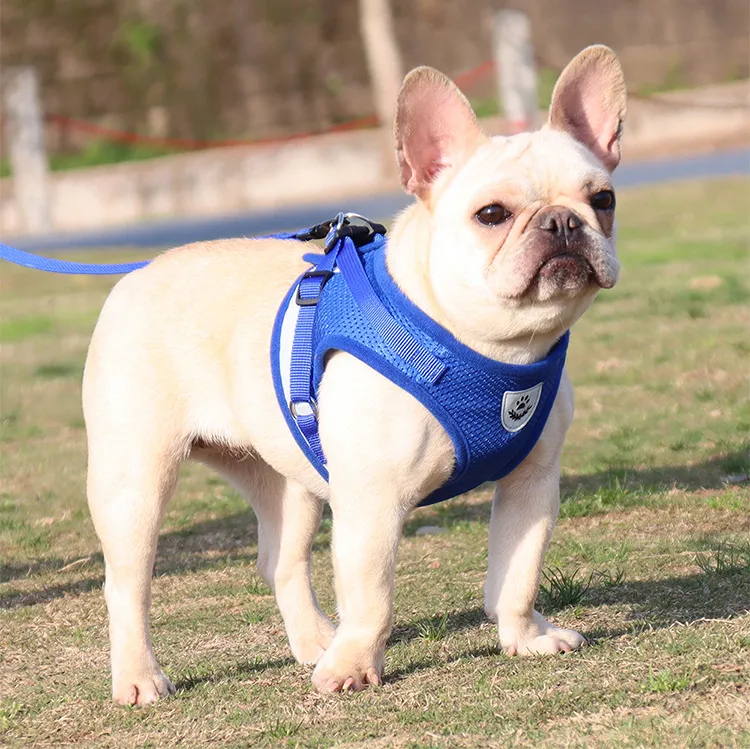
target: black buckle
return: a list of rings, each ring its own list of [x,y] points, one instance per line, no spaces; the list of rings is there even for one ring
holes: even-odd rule
[[[330,251],[338,239],[345,237],[350,237],[356,246],[359,247],[369,243],[375,234],[385,234],[387,230],[384,225],[370,220],[365,217],[355,213],[339,213],[336,217],[311,227],[298,233],[296,239],[305,241],[325,239],[325,253]]]
[[[303,274],[297,287],[295,301],[298,306],[302,307],[309,306],[313,306],[317,304],[323,288],[328,281],[335,274],[329,270],[311,269]],[[302,282],[309,278],[321,278],[323,279],[318,289],[318,293],[316,297],[302,298],[300,294]]]
[[[325,238],[328,234],[335,219],[333,219],[313,226],[296,234],[295,238],[300,241],[320,240]]]
[[[344,237],[350,237],[357,248],[369,243],[375,234],[385,234],[387,230],[384,225],[372,221],[365,217],[355,213],[339,213],[336,218],[328,222],[330,228],[325,238],[325,253],[329,252],[335,245],[338,240]],[[355,221],[360,223],[351,223]]]

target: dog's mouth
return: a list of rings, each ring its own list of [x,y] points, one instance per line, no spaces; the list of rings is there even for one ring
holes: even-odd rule
[[[593,283],[604,289],[614,287],[614,280],[608,272],[604,264],[591,255],[587,248],[574,248],[567,247],[552,252],[545,257],[541,257],[538,266],[532,276],[530,286],[543,281],[550,282],[562,288],[571,289],[589,285]]]
[[[554,288],[564,293],[577,293],[586,288],[590,287],[597,280],[595,270],[589,259],[582,252],[565,248],[561,248],[556,251],[545,253],[538,260],[537,265],[530,278],[527,291],[539,290],[543,287],[550,291]]]
[[[564,251],[556,254],[543,261],[537,271],[537,275],[541,277],[551,278],[555,278],[561,275],[579,275],[584,271],[589,276],[595,275],[594,270],[588,259],[577,253],[568,251]]]
[[[513,262],[513,270],[503,274],[505,280],[501,292],[503,298],[518,302],[535,300],[539,298],[548,299],[559,294],[574,297],[598,289],[608,289],[613,287],[617,280],[618,263],[610,261],[605,248],[583,236],[577,237],[572,241],[551,241],[547,232],[534,232],[518,250]]]

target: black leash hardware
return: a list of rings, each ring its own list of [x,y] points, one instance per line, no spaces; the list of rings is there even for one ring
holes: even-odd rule
[[[332,219],[327,221],[317,224],[296,234],[295,237],[297,240],[306,242],[313,240],[320,240],[325,239],[328,234],[335,219]]]
[[[329,230],[325,238],[325,247],[324,252],[328,253],[342,237],[349,237],[356,247],[361,247],[371,242],[375,234],[385,234],[387,230],[384,225],[372,221],[363,216],[353,213],[339,213],[336,218],[328,222]]]
[[[329,252],[338,240],[344,237],[350,237],[356,246],[359,247],[369,243],[375,234],[385,235],[387,230],[384,225],[370,220],[363,216],[353,213],[339,213],[336,217],[315,225],[296,234],[295,238],[300,241],[308,241],[325,239],[325,253]]]

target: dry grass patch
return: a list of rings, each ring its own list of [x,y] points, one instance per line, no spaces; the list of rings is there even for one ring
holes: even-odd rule
[[[584,632],[591,646],[562,658],[512,659],[501,654],[481,602],[491,490],[415,512],[407,524],[398,565],[395,618],[384,687],[328,699],[310,691],[310,669],[292,661],[274,601],[254,570],[257,525],[246,503],[200,466],[187,466],[164,522],[154,580],[153,632],[157,653],[180,691],[154,709],[122,709],[110,705],[102,560],[84,500],[85,449],[79,383],[87,339],[112,280],[104,278],[60,278],[4,267],[0,279],[0,339],[3,345],[0,396],[0,740],[9,746],[152,747],[189,746],[623,746],[741,746],[750,744],[747,685],[750,669],[749,485],[750,427],[747,260],[749,231],[747,180],[731,179],[651,188],[620,195],[621,251],[625,270],[620,285],[598,301],[574,332],[569,364],[577,392],[577,416],[564,453],[563,507],[547,562],[564,580],[588,580],[588,586],[574,602],[539,599],[554,620]],[[324,609],[334,612],[329,553],[330,517],[325,518],[314,549],[314,580]],[[441,535],[415,535],[426,524],[447,529]]]

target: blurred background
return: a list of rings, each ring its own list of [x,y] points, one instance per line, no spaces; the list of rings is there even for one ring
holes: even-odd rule
[[[6,235],[117,224],[164,216],[210,215],[395,189],[389,135],[379,140],[371,129],[380,121],[387,132],[394,98],[404,72],[420,63],[435,66],[458,81],[491,132],[509,132],[540,123],[535,110],[546,106],[559,70],[583,47],[594,42],[612,45],[624,63],[631,100],[631,115],[626,130],[626,157],[663,155],[749,140],[747,81],[750,62],[750,5],[744,0],[625,0],[605,6],[593,0],[518,0],[510,4],[492,0],[311,0],[2,0],[0,7],[0,63],[5,83],[1,176],[12,174],[12,121],[16,118],[28,139],[30,118],[39,117],[44,164],[54,172],[201,151],[200,159],[176,160],[65,179],[55,176],[32,188],[34,208],[27,210],[9,182],[0,182],[0,228]],[[33,71],[38,108],[13,115],[7,92],[19,68]],[[22,158],[15,172],[39,173]]]
[[[194,139],[271,136],[320,129],[374,113],[375,108],[359,20],[361,3],[351,0],[122,0],[3,0],[0,60],[3,66],[30,64],[38,71],[44,112],[147,135]],[[524,10],[530,18],[540,75],[547,84],[582,46],[596,42],[611,45],[621,56],[633,94],[722,82],[748,77],[748,3],[743,0],[626,0],[604,6],[595,0],[519,0],[508,6]],[[495,0],[390,0],[395,38],[405,69],[428,63],[455,77],[492,59],[492,12],[504,4]],[[52,153],[76,150],[90,143],[85,132],[51,122],[46,139]],[[481,101],[486,114],[497,110],[491,69],[471,84],[468,93]]]
[[[165,516],[154,576],[154,635],[157,652],[180,692],[159,710],[125,711],[110,704],[102,556],[86,505],[86,437],[80,402],[85,353],[101,307],[118,277],[42,273],[0,261],[0,745],[9,747],[360,746],[375,747],[750,746],[750,542],[750,82],[750,6],[747,0],[311,0],[0,0],[0,241],[46,255],[103,263],[151,259],[159,249],[191,241],[301,228],[350,209],[387,222],[406,201],[395,174],[389,121],[402,75],[418,63],[436,66],[459,83],[490,133],[510,133],[541,125],[558,72],[584,45],[611,44],[623,61],[630,96],[621,163],[615,173],[621,279],[602,295],[574,329],[567,364],[576,389],[576,415],[562,456],[561,517],[548,553],[538,605],[544,614],[585,634],[591,645],[580,658],[505,659],[483,612],[482,591],[492,487],[413,513],[401,543],[394,623],[383,689],[338,700],[320,700],[309,691],[309,668],[292,662],[273,595],[251,568],[257,553],[257,524],[245,500],[202,466],[187,462]],[[314,582],[323,610],[335,611],[330,559],[331,517],[327,512],[314,545]],[[206,295],[221,294],[206,277]]]

